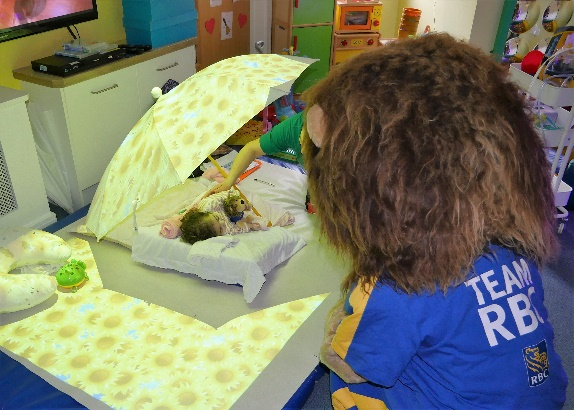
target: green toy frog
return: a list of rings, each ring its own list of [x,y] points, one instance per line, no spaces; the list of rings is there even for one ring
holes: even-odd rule
[[[56,279],[59,286],[65,289],[69,289],[75,293],[78,289],[85,281],[89,280],[89,278],[85,271],[86,265],[83,261],[72,259],[69,263],[60,268],[56,274]]]

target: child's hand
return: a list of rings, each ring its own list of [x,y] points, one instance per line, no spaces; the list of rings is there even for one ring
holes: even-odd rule
[[[251,229],[250,224],[249,224],[242,220],[240,220],[235,223],[237,227],[238,227],[242,229],[247,228]]]
[[[255,228],[251,228],[254,230],[265,230],[263,231],[269,230],[270,225],[271,227],[271,222],[266,219],[262,217],[255,216],[251,214],[248,214],[243,220],[247,219]]]
[[[261,225],[258,223],[247,223],[247,226],[251,229],[249,230],[257,231],[261,230]]]

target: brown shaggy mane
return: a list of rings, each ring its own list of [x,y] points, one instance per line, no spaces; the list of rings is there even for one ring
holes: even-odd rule
[[[551,186],[550,167],[540,139],[533,128],[526,101],[520,96],[519,89],[509,80],[506,69],[478,49],[445,34],[432,34],[418,38],[396,41],[358,55],[334,68],[326,78],[302,94],[308,109],[316,103],[325,111],[325,134],[320,150],[306,137],[302,141],[312,201],[317,208],[323,234],[336,249],[352,259],[353,268],[343,285],[344,290],[356,281],[365,284],[388,283],[407,293],[443,290],[464,280],[472,264],[491,242],[500,243],[540,263],[554,255],[557,249],[554,200]]]

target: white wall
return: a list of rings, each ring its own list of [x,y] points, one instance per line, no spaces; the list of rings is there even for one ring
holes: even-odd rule
[[[428,24],[432,31],[442,32],[446,32],[460,39],[469,40],[470,36],[478,0],[401,0],[399,6],[399,13],[398,20],[400,20],[402,8],[408,7],[420,9],[422,12],[417,32],[422,33]]]
[[[386,39],[397,38],[398,22],[400,21],[399,4],[400,0],[381,0],[383,5],[381,26],[379,31],[382,39]],[[402,7],[400,10],[402,11]]]
[[[422,10],[421,17],[417,33],[422,33],[427,25],[431,27],[431,31],[446,32],[458,38],[468,41],[487,52],[491,52],[494,42],[499,23],[504,0],[400,0],[398,9],[397,24],[399,24],[403,7],[410,7]]]

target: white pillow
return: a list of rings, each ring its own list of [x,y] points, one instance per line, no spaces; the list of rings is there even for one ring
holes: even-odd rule
[[[54,277],[46,275],[36,274],[16,274],[10,275],[4,274],[0,274],[0,313],[6,313],[20,311],[38,305],[46,300],[55,293],[57,287],[57,283]]]
[[[7,273],[14,269],[27,265],[65,263],[71,254],[71,247],[60,237],[44,231],[26,228],[2,228],[0,231],[0,273]]]
[[[303,238],[285,228],[279,227],[273,227],[265,231],[252,231],[243,234],[219,236],[191,245],[179,239],[167,239],[159,235],[160,224],[150,227],[142,227],[134,237],[132,249],[132,260],[152,266],[176,270],[181,272],[194,274],[206,280],[215,280],[228,284],[237,284],[242,285],[245,300],[249,303],[253,301],[265,281],[265,274],[279,264],[291,257],[305,245]]]
[[[57,285],[55,278],[51,276],[40,274],[8,274],[14,269],[28,265],[45,264],[56,264],[60,266],[66,263],[71,254],[71,248],[62,238],[44,231],[16,227],[0,229],[0,313],[5,313],[23,310],[37,305],[45,301],[55,292]]]

